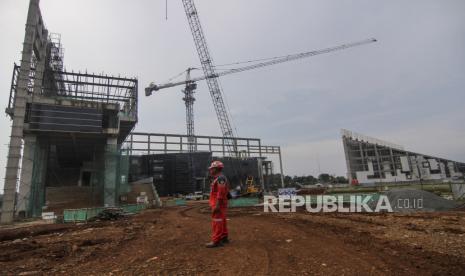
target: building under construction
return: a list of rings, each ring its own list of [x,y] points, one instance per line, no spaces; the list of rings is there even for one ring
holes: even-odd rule
[[[123,166],[128,158],[121,149],[122,144],[137,122],[137,99],[138,83],[136,78],[128,78],[69,71],[64,70],[63,61],[63,51],[59,35],[50,34],[45,27],[37,1],[32,0],[30,4],[27,18],[25,38],[22,51],[22,58],[19,65],[14,65],[8,106],[5,111],[12,118],[12,126],[5,180],[2,214],[2,223],[11,221],[15,213],[20,216],[39,216],[46,205],[49,209],[86,205],[115,205],[119,194],[127,192],[127,166]]]
[[[272,183],[272,176],[274,172],[273,162],[266,157],[276,156],[279,163],[279,172],[282,177],[282,162],[280,146],[272,146],[262,145],[261,140],[256,138],[234,138],[235,149],[234,157],[228,156],[227,145],[227,140],[232,139],[215,136],[194,136],[194,142],[190,141],[191,136],[185,135],[169,134],[145,133],[133,132],[129,136],[123,146],[130,152],[129,181],[132,182],[147,178],[153,178],[153,183],[161,196],[191,193],[198,191],[206,192],[209,188],[207,169],[212,160],[221,160],[225,165],[224,173],[228,178],[232,188],[239,186],[245,186],[247,178],[254,185],[263,190],[268,190],[275,186],[283,186],[283,179],[278,183]],[[189,146],[195,147],[197,151],[189,153]]]
[[[236,161],[231,162],[233,170],[228,173],[235,183],[243,183],[242,176],[252,176],[257,184],[265,188],[272,173],[272,163],[264,157],[271,155],[279,156],[281,173],[282,173],[281,152],[279,147],[262,145],[260,139],[244,138],[227,138],[208,136],[190,136],[180,135],[131,133],[137,123],[138,79],[65,70],[63,63],[64,58],[60,35],[50,33],[45,27],[38,0],[30,0],[21,60],[14,65],[8,104],[6,111],[12,121],[1,217],[2,224],[12,222],[14,217],[31,217],[40,216],[43,210],[59,212],[66,208],[113,206],[123,203],[122,197],[132,190],[129,182],[147,176],[153,177],[155,184],[163,194],[188,193],[199,189],[199,184],[205,182],[207,163],[213,159],[232,155]],[[234,152],[224,150],[232,140],[237,145]],[[194,144],[197,152],[188,152],[188,147]],[[245,166],[253,167],[253,171],[245,170]]]
[[[412,182],[445,180],[459,178],[465,176],[465,163],[463,163],[429,155],[417,153],[405,150],[402,146],[391,143],[343,129],[341,132],[347,166],[348,177],[351,182],[356,179],[359,184],[372,184],[378,182]]]

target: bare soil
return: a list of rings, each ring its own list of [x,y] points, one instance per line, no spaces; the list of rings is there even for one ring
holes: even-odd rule
[[[42,225],[0,229],[0,275],[64,274],[69,275],[131,275],[135,274],[178,275],[218,274],[227,275],[465,275],[465,212],[398,214],[353,214],[341,213],[311,214],[307,213],[279,214],[264,213],[259,208],[230,208],[229,217],[231,243],[219,248],[208,249],[203,246],[209,240],[210,232],[209,210],[206,204],[197,202],[183,207],[172,207],[156,210],[147,210],[138,215],[112,222],[98,222],[76,225]]]

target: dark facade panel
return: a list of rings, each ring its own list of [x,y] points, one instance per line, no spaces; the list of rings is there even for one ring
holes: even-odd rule
[[[45,131],[58,131],[77,132],[102,133],[102,111],[90,108],[80,108],[64,106],[57,106],[33,103],[27,116],[27,120],[30,130]]]
[[[185,194],[203,190],[201,178],[207,178],[207,169],[211,161],[211,152],[197,152],[192,154],[186,153],[164,154],[159,154],[136,156],[130,156],[129,182],[133,182],[148,177],[153,177],[156,188],[159,195],[164,196],[179,194]]]
[[[220,157],[222,158],[212,157],[211,152],[197,152],[192,154],[186,153],[160,154],[133,156],[130,157],[130,164],[129,181],[131,182],[152,176],[159,195],[164,196],[179,194],[186,194],[198,191],[209,192],[208,168],[212,160],[219,160],[223,162],[225,166],[223,173],[229,180],[231,190],[239,185],[244,186],[248,177],[253,177],[255,183],[261,183],[262,179],[261,173],[262,169],[260,159],[255,157],[249,158],[240,158]],[[202,179],[205,179],[205,187],[203,182]],[[190,163],[189,158],[193,158]]]
[[[245,185],[246,181],[248,177],[253,177],[255,183],[259,183],[261,178],[259,174],[261,168],[257,158],[254,157],[250,158],[242,158],[240,159],[228,157],[215,158],[223,162],[225,166],[224,173],[228,178],[228,179],[231,184],[232,188],[238,185]]]

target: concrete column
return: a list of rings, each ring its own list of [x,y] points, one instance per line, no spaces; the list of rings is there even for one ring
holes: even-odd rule
[[[27,214],[29,203],[30,205],[31,195],[32,180],[33,172],[34,160],[36,149],[36,142],[37,140],[35,135],[25,135],[24,142],[24,147],[22,161],[20,182],[18,200],[17,204],[16,213],[23,211],[26,212],[26,217],[31,214]]]
[[[4,193],[2,211],[0,223],[11,223],[13,220],[19,167],[19,163],[21,155],[21,147],[26,106],[26,101],[32,55],[33,48],[33,44],[36,43],[37,30],[41,30],[44,26],[39,26],[40,11],[39,6],[39,0],[31,0],[29,7],[24,41],[22,55],[18,84],[15,96],[15,102],[13,112],[13,119],[7,160],[7,164],[5,176]]]
[[[281,183],[281,187],[284,188],[285,186],[284,180],[283,165],[282,160],[281,147],[279,147],[279,159],[280,169]]]
[[[116,206],[116,200],[117,192],[116,188],[118,179],[117,180],[118,150],[117,139],[118,138],[114,137],[107,138],[107,143],[105,147],[104,176],[104,206]]]
[[[258,176],[260,180],[261,186],[262,191],[265,191],[265,184],[263,172],[264,167],[263,166],[263,159],[259,158],[260,159],[257,159],[258,172]]]

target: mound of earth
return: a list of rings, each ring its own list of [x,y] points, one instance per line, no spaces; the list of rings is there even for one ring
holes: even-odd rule
[[[392,208],[394,212],[404,212],[427,211],[444,211],[453,209],[459,207],[458,203],[454,201],[445,199],[433,193],[421,190],[413,189],[397,189],[395,190],[391,190],[384,193],[387,196]]]

